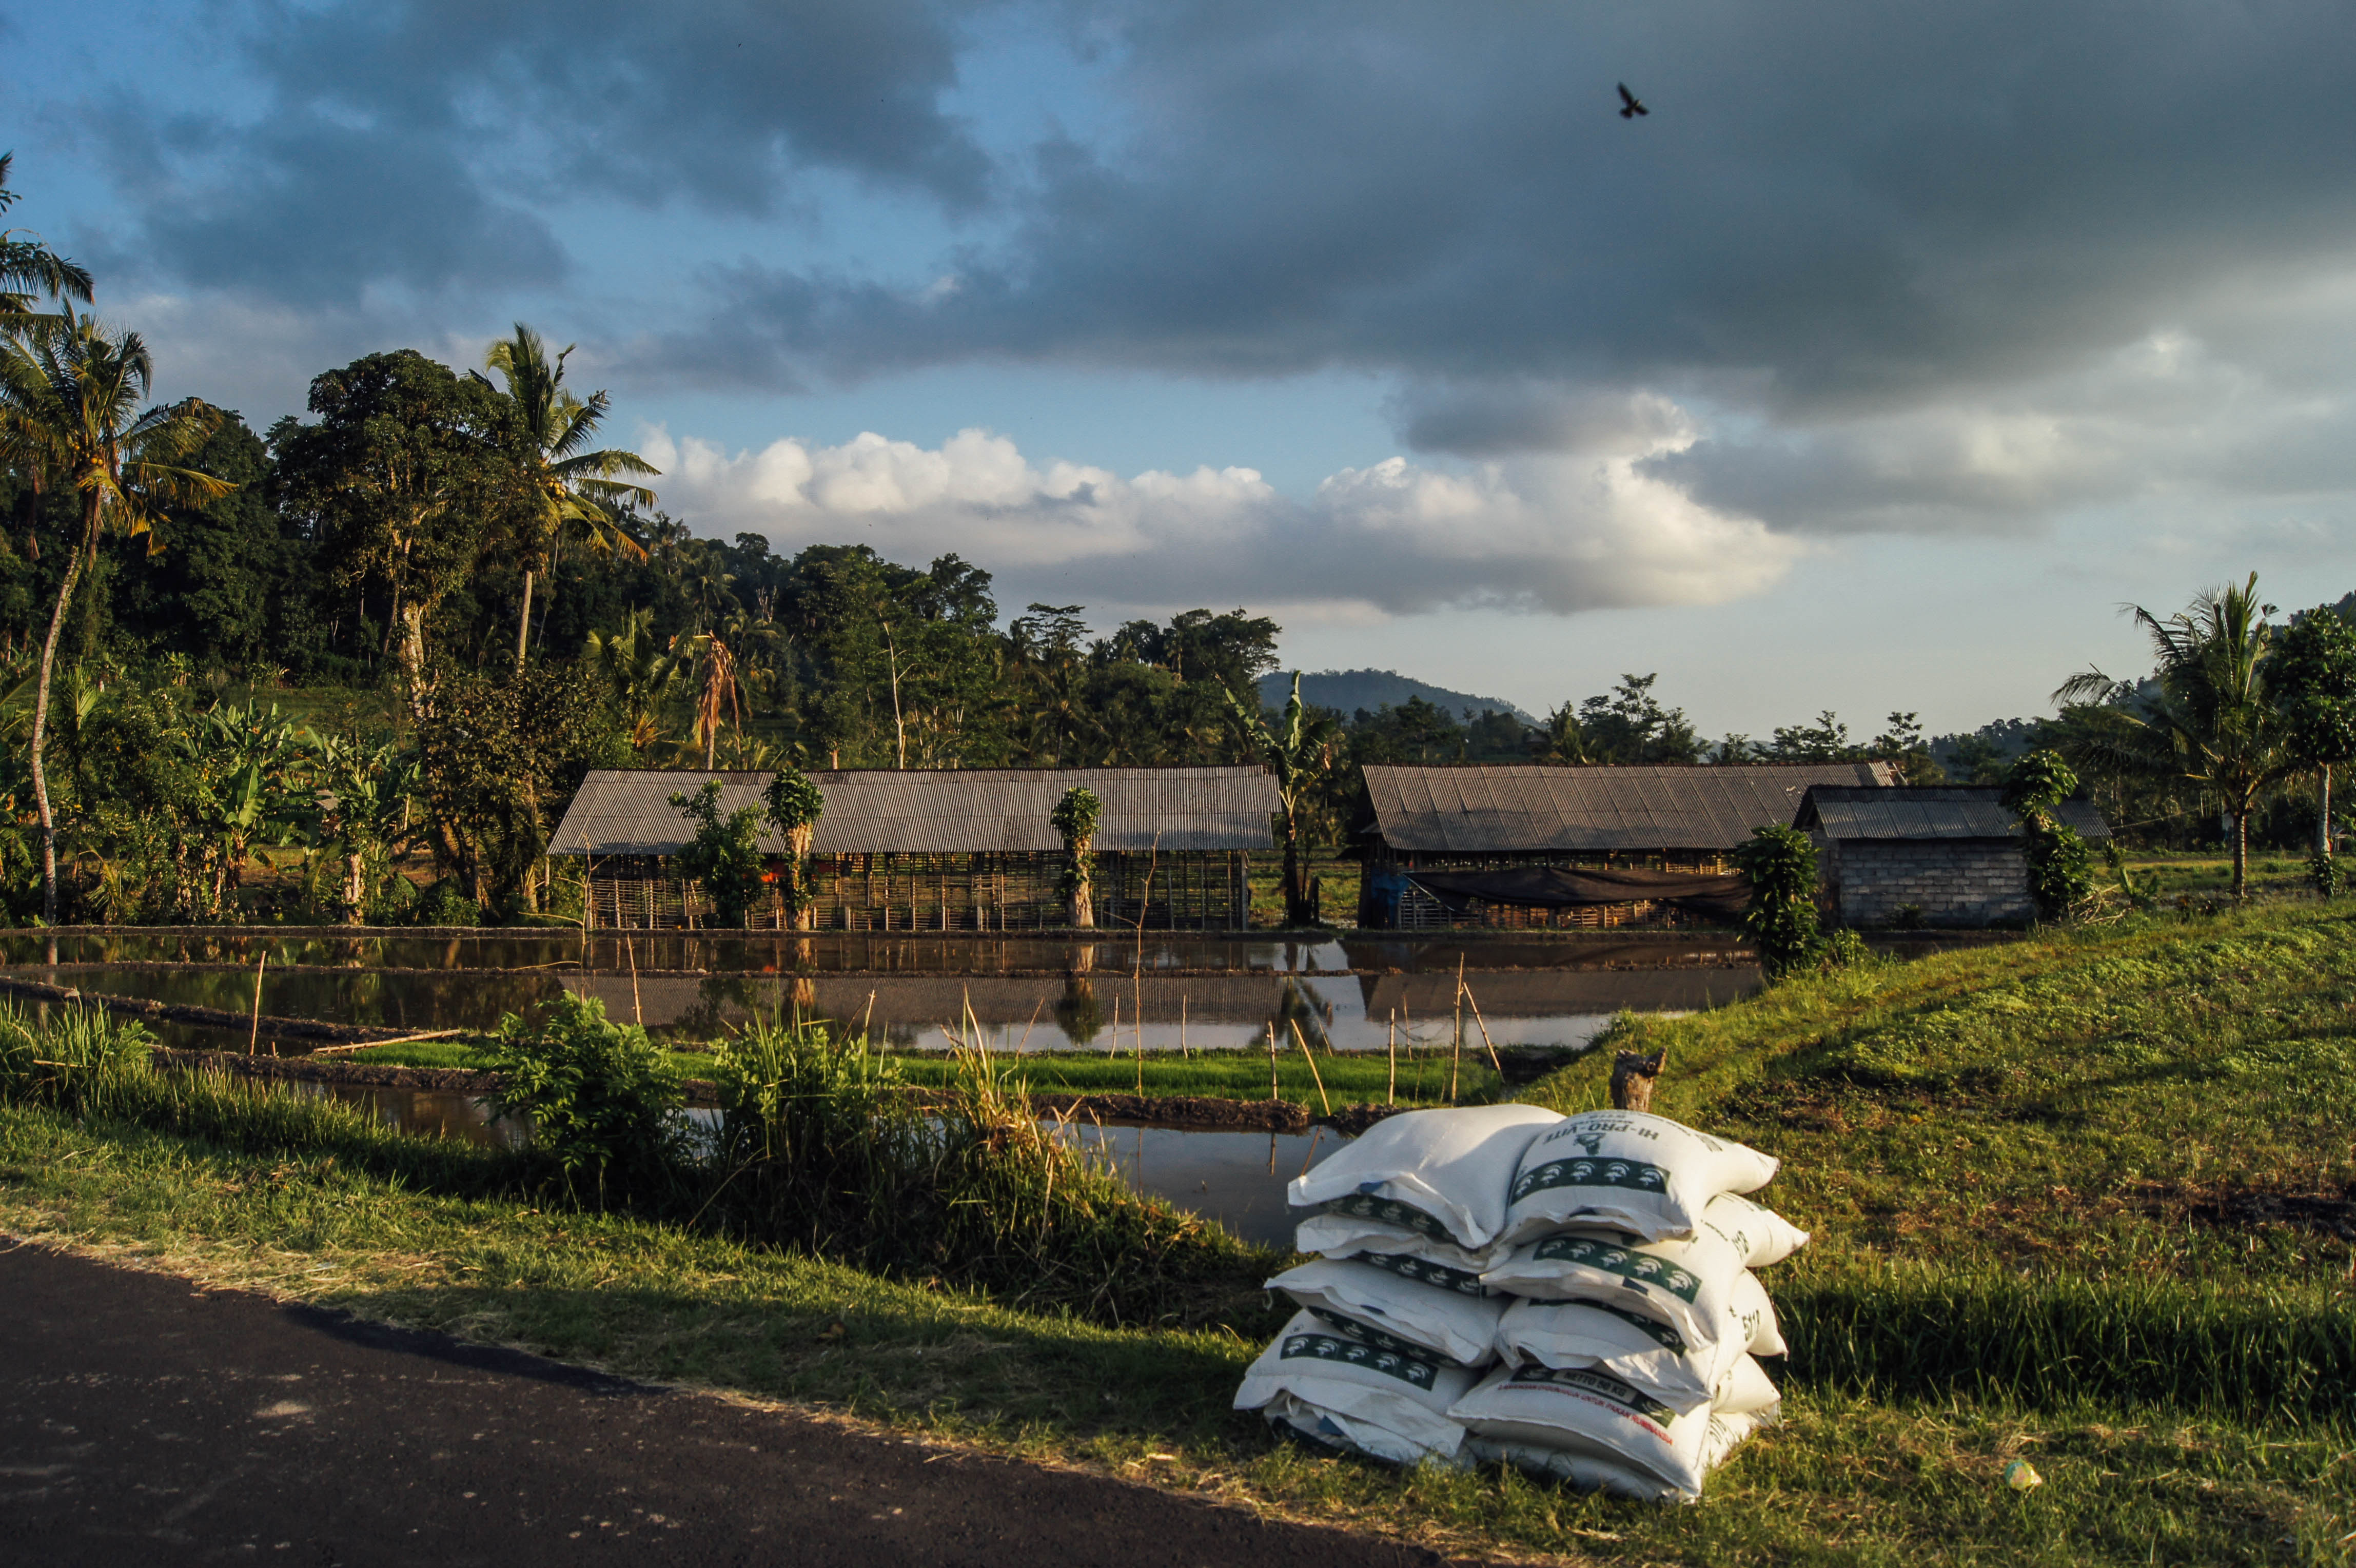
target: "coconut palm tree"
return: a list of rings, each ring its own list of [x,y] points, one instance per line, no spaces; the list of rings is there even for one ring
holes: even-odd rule
[[[140,410],[153,380],[150,356],[138,334],[115,331],[67,306],[57,324],[0,341],[0,460],[78,498],[80,538],[66,564],[41,651],[28,746],[30,769],[42,835],[45,918],[57,920],[57,833],[43,767],[43,749],[55,653],[69,605],[84,569],[94,562],[101,535],[147,536],[151,554],[163,548],[155,529],[169,507],[202,504],[227,494],[236,487],[184,465],[220,425],[220,412],[195,398]]]
[[[618,473],[659,477],[659,471],[632,451],[585,449],[611,404],[602,389],[583,401],[563,386],[564,364],[573,346],[551,357],[537,332],[517,322],[513,338],[492,343],[485,365],[503,376],[516,412],[512,451],[524,491],[519,502],[519,543],[524,581],[515,662],[519,671],[525,661],[535,573],[552,562],[567,529],[574,530],[601,557],[617,550],[642,561],[648,553],[623,528],[616,509],[626,503],[653,505],[654,492],[614,478]]]
[[[90,274],[76,263],[56,255],[43,242],[21,231],[0,231],[0,331],[14,334],[39,326],[62,324],[63,317],[33,310],[37,296],[89,303],[94,290]],[[15,206],[21,194],[5,188],[14,155],[0,155],[0,213]]]
[[[610,682],[633,747],[643,756],[661,738],[660,711],[665,702],[683,682],[682,668],[651,630],[654,611],[646,609],[629,612],[621,629],[609,634],[590,633],[584,643],[584,660]]]
[[[2152,776],[2190,782],[2214,797],[2233,820],[2233,897],[2246,897],[2248,817],[2263,793],[2298,767],[2279,707],[2268,692],[2274,631],[2265,619],[2275,607],[2259,603],[2255,573],[2241,586],[2227,585],[2201,594],[2187,609],[2164,618],[2136,605],[2128,611],[2148,636],[2156,655],[2156,693],[2137,697],[2137,686],[2092,669],[2069,680],[2052,694],[2055,702],[2122,704],[2122,722],[2111,737],[2086,743],[2090,759]]]

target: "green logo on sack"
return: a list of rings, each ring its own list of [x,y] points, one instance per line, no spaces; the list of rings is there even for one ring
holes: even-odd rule
[[[1455,1269],[1427,1260],[1406,1255],[1361,1252],[1353,1259],[1405,1278],[1460,1294],[1479,1297],[1488,1294],[1478,1274]]]
[[[1322,1334],[1301,1333],[1287,1337],[1280,1349],[1280,1359],[1312,1359],[1369,1368],[1427,1391],[1435,1386],[1437,1368],[1427,1362],[1366,1344]]]
[[[1533,1363],[1517,1369],[1513,1379],[1515,1382],[1551,1384],[1593,1394],[1664,1425],[1676,1419],[1676,1412],[1621,1380],[1603,1373],[1583,1369],[1558,1369]]]
[[[1535,1260],[1565,1262],[1617,1275],[1633,1284],[1661,1289],[1692,1305],[1697,1300],[1701,1281],[1687,1270],[1659,1257],[1595,1237],[1567,1235],[1551,1238],[1540,1243],[1534,1253]]]
[[[1452,1240],[1451,1232],[1438,1220],[1413,1207],[1395,1200],[1361,1194],[1335,1199],[1321,1206],[1316,1212],[1332,1212],[1380,1222],[1440,1240]]]
[[[1664,1195],[1667,1188],[1667,1174],[1661,1166],[1629,1159],[1583,1155],[1550,1161],[1519,1174],[1509,1193],[1509,1205],[1518,1203],[1533,1193],[1547,1190],[1591,1187],[1614,1188]]]
[[[1408,1343],[1330,1310],[1312,1306],[1308,1309],[1312,1315],[1331,1326],[1336,1333],[1376,1348],[1412,1359],[1419,1359],[1430,1355],[1429,1348]]]

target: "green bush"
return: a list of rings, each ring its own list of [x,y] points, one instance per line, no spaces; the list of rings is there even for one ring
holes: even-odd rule
[[[673,857],[681,874],[701,883],[714,908],[717,925],[742,929],[763,888],[764,860],[758,846],[758,812],[747,806],[723,819],[719,815],[720,782],[709,780],[692,796],[673,792],[669,802],[696,825],[692,838]]]
[[[102,1103],[109,1090],[126,1071],[144,1071],[148,1053],[157,1042],[145,1027],[134,1020],[116,1020],[98,1007],[68,1006],[47,1020],[36,1020],[13,1004],[0,1004],[0,1095],[16,1103],[43,1104],[81,1114]]]
[[[1740,925],[1757,947],[1764,976],[1771,982],[1815,963],[1821,955],[1815,850],[1805,835],[1790,827],[1764,826],[1755,829],[1751,839],[1735,849],[1734,860],[1751,883],[1751,900]]]
[[[2020,757],[2010,770],[2002,798],[2003,806],[2019,819],[2024,833],[2024,851],[2031,893],[2042,919],[2065,919],[2087,902],[2094,887],[2093,851],[2076,832],[2061,822],[2053,809],[2077,790],[2080,779],[2061,757],[2051,750],[2036,750]]]
[[[683,1086],[664,1053],[639,1026],[617,1025],[605,1017],[602,1001],[567,993],[553,1004],[543,1023],[530,1026],[516,1015],[506,1015],[493,1038],[469,1052],[476,1067],[501,1077],[490,1102],[495,1120],[525,1120],[531,1125],[534,1155],[561,1170],[569,1187],[580,1176],[591,1177],[602,1197],[610,1184],[638,1189],[667,1184],[687,1158],[686,1138],[677,1113],[683,1102]]]

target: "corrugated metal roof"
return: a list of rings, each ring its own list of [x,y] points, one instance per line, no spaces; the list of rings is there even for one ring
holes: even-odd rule
[[[819,771],[808,775],[826,798],[811,846],[816,853],[947,853],[1061,851],[1048,816],[1068,788],[1085,785],[1104,801],[1094,847],[1101,850],[1227,850],[1267,849],[1273,844],[1271,820],[1279,806],[1274,780],[1263,767],[1206,768]],[[758,812],[771,773],[601,769],[589,772],[550,843],[551,855],[648,855],[673,854],[691,834],[685,818],[668,800],[672,793],[691,794],[711,779],[720,779],[723,817],[749,805]],[[785,842],[765,825],[760,843],[766,853],[784,853]]]
[[[2002,789],[1991,786],[1933,786],[1875,789],[1822,787],[1811,790],[1802,825],[1814,825],[1832,840],[1935,840],[2006,838],[2019,832],[2016,819],[2001,806]],[[2056,811],[2064,824],[2087,839],[2109,838],[2109,827],[2091,801],[2064,800]]]
[[[1398,850],[1444,853],[1618,851],[1729,848],[1745,840],[1756,826],[1790,824],[1808,789],[1816,785],[1887,786],[1898,777],[1890,764],[1877,763],[1666,767],[1558,767],[1537,765],[1421,766],[1367,765],[1364,775],[1378,828],[1387,843]]]

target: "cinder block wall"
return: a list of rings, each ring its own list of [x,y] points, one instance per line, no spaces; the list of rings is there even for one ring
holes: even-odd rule
[[[1974,927],[2030,919],[2036,913],[2020,843],[2008,840],[1950,840],[1916,843],[1846,842],[1839,845],[1837,862],[1837,907],[1841,922],[1854,927],[1896,923],[1902,907],[1914,905],[1925,925]]]

